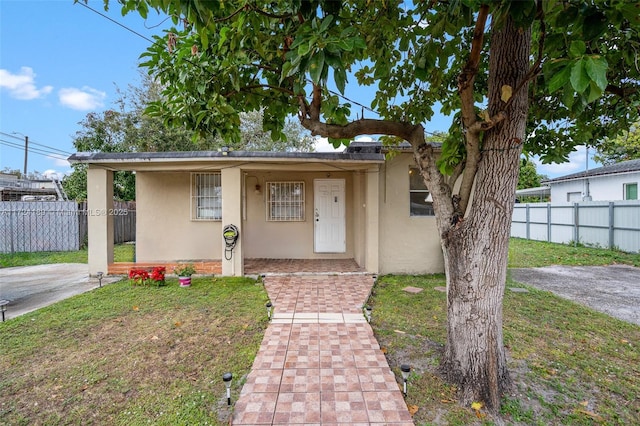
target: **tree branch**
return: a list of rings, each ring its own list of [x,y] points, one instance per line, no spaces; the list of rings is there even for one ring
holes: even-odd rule
[[[312,96],[313,96],[311,104],[309,110],[309,118],[313,121],[320,122],[320,114],[322,99],[322,90],[320,86],[314,83],[313,86],[313,92]]]
[[[474,81],[477,73],[484,42],[484,36],[489,10],[489,5],[481,5],[474,30],[471,50],[469,58],[458,79],[458,89],[461,100],[461,116],[464,129],[466,154],[465,166],[459,195],[460,195],[459,211],[456,212],[459,217],[463,217],[471,193],[471,189],[474,181],[480,158],[480,145],[479,130],[473,125],[477,122],[474,104]]]
[[[462,103],[461,108],[463,127],[468,128],[476,121],[476,117],[474,105],[474,89],[473,84],[478,71],[478,67],[480,60],[480,55],[483,45],[485,28],[489,10],[489,5],[482,5],[480,9],[474,30],[471,51],[468,60],[458,78],[458,89]]]
[[[223,22],[231,19],[237,15],[244,10],[248,10],[247,9],[248,6],[243,6],[241,7],[230,15],[226,17],[220,18],[214,20],[215,23]]]
[[[502,121],[507,117],[506,113],[504,111],[500,111],[500,112],[492,117],[487,121],[477,121],[466,130],[469,132],[475,134],[489,130]]]
[[[517,93],[542,71],[542,65],[546,32],[546,25],[544,21],[544,12],[542,4],[542,0],[538,0],[537,5],[537,13],[536,17],[540,22],[540,37],[538,43],[538,53],[536,61],[513,91],[511,96],[506,103],[503,109],[506,111],[510,106]]]
[[[290,18],[295,16],[296,15],[290,13],[288,14],[280,15],[272,14],[261,9],[256,6],[251,6],[247,5],[247,7],[249,7],[254,11],[259,13],[260,14],[269,18],[276,19],[285,19]]]
[[[293,96],[296,94],[291,90],[287,89],[280,86],[277,86],[265,84],[254,84],[256,85],[251,85],[241,88],[240,91],[231,91],[221,95],[226,98],[227,98],[235,94],[242,92],[246,92],[251,90],[260,88],[261,89],[270,89],[288,94],[289,95]]]
[[[435,210],[440,213],[435,217],[440,230],[450,228],[442,221],[450,222],[456,215],[453,197],[452,196],[452,187],[449,183],[444,175],[440,173],[436,164],[436,158],[435,151],[433,146],[425,142],[424,137],[424,131],[420,125],[420,134],[414,133],[413,138],[408,140],[413,145],[414,155],[414,159],[420,171],[421,176],[425,182],[428,189],[432,196]],[[448,240],[442,235],[442,241],[446,243]]]
[[[422,129],[422,125],[414,125],[409,123],[405,123],[373,119],[364,119],[351,122],[345,125],[331,124],[324,123],[309,117],[310,113],[305,113],[301,103],[301,124],[310,131],[313,136],[321,136],[336,139],[351,139],[360,135],[373,135],[377,134],[395,136],[408,141],[415,137],[416,129]]]
[[[605,90],[606,92],[614,94],[623,98],[625,98],[629,95],[630,95],[634,94],[638,92],[638,87],[621,87],[608,84]]]

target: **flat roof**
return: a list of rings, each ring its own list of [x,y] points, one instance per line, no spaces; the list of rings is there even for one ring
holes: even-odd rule
[[[375,163],[384,162],[384,154],[372,152],[277,152],[255,151],[181,151],[179,152],[141,152],[129,153],[79,152],[70,156],[68,160],[73,163],[126,163],[188,161],[261,161],[272,162],[276,161],[309,160],[327,162],[345,161],[350,162],[370,162]]]

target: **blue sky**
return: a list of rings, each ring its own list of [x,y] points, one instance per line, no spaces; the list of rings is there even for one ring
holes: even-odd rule
[[[73,135],[82,128],[78,123],[90,112],[97,112],[111,108],[117,97],[116,88],[125,89],[139,80],[138,57],[149,45],[148,41],[71,0],[0,0],[0,170],[6,167],[22,170],[24,163],[24,135],[29,136],[30,146],[40,152],[28,152],[28,171],[67,173],[71,170],[65,158],[73,151]],[[115,0],[109,12],[104,12],[101,0],[90,0],[88,5],[149,39],[171,25],[169,21],[163,22],[164,18],[150,14],[146,22],[135,13],[122,17]],[[584,170],[585,154],[583,149],[571,155],[571,163],[549,166],[538,166],[538,172],[552,177]],[[449,129],[449,121],[443,117],[436,117],[429,127],[429,131]],[[372,88],[352,91],[348,87],[349,95],[361,101]]]

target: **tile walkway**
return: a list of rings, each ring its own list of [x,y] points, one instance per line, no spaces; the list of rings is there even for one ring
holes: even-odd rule
[[[266,331],[261,347],[235,407],[232,423],[236,425],[274,425],[295,424],[318,425],[414,425],[395,378],[361,310],[373,286],[372,275],[266,276],[265,287],[274,306],[273,320]]]
[[[244,260],[244,274],[261,274],[265,273],[274,274],[289,274],[312,273],[331,273],[338,271],[345,273],[352,272],[364,272],[355,261],[354,259],[276,259],[254,258]]]

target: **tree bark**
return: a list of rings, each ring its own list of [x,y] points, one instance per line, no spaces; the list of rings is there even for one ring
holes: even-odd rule
[[[504,112],[504,119],[484,133],[472,199],[463,221],[447,221],[445,217],[438,220],[445,262],[448,312],[447,341],[442,367],[448,379],[459,386],[462,403],[483,402],[492,412],[499,409],[501,396],[510,386],[502,333],[502,304],[505,287],[509,237],[518,173],[518,164],[525,132],[528,103],[526,86],[513,95],[507,110],[503,111],[507,103],[501,100],[502,86],[517,87],[528,71],[531,36],[530,29],[517,28],[510,17],[503,26],[492,30],[489,69],[489,113],[492,117]]]

